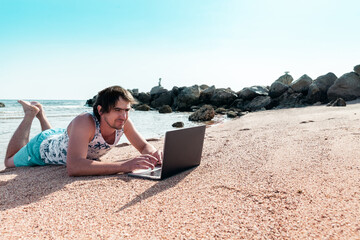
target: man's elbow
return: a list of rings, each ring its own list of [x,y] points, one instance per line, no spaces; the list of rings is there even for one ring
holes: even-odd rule
[[[67,167],[67,173],[69,177],[74,177],[79,176],[76,170],[77,169],[75,169],[71,167],[67,166],[66,169]]]
[[[80,175],[79,168],[75,166],[73,165],[75,164],[71,164],[67,163],[66,167],[68,176],[71,177],[81,176]]]

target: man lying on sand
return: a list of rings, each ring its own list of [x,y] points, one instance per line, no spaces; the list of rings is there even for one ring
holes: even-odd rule
[[[5,159],[5,166],[8,168],[12,167],[31,166],[40,166],[52,164],[66,164],[68,176],[94,175],[103,175],[114,174],[122,172],[131,172],[136,169],[141,169],[154,168],[155,165],[162,163],[162,151],[156,149],[150,144],[138,133],[130,119],[128,119],[131,106],[135,101],[131,94],[126,90],[118,86],[114,86],[105,89],[99,92],[95,103],[93,107],[93,113],[84,113],[79,115],[73,119],[66,129],[53,129],[47,119],[40,103],[36,102],[17,101],[22,105],[25,114],[22,121],[9,142]],[[96,161],[118,143],[123,133],[134,147],[142,154],[134,159],[110,163]],[[29,141],[29,135],[32,122],[36,116],[39,120],[42,128],[42,132]]]

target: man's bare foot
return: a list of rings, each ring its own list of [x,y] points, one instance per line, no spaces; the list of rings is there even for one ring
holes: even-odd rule
[[[29,103],[32,103],[30,104],[38,108],[39,110],[38,114],[35,116],[39,119],[44,117],[44,113],[42,105],[38,102],[37,101],[33,101]]]
[[[39,113],[40,109],[36,106],[29,102],[21,100],[18,100],[18,104],[19,102],[22,106],[25,114],[25,116],[30,116],[34,117]]]

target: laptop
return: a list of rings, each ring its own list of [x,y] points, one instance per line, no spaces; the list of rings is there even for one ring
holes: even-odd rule
[[[165,140],[163,154],[163,163],[161,166],[157,166],[153,169],[141,170],[137,170],[131,173],[128,173],[128,175],[134,177],[138,177],[156,180],[161,180],[199,165],[200,164],[206,127],[207,126],[203,125],[199,126],[170,131],[166,132],[165,136]]]

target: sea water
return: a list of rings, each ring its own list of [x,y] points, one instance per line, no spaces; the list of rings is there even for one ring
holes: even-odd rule
[[[137,111],[131,110],[129,116],[133,122],[136,128],[144,138],[158,138],[164,136],[165,132],[173,129],[172,124],[179,121],[183,122],[186,127],[194,126],[199,124],[189,121],[188,118],[190,113],[184,112],[175,112],[168,114],[161,114],[156,111]],[[73,118],[79,114],[85,112],[92,112],[92,108],[85,106],[86,100],[30,100],[40,102],[53,128],[66,128]],[[4,169],[3,161],[5,157],[6,147],[11,137],[19,125],[24,115],[22,107],[16,100],[0,100],[0,102],[4,103],[6,107],[0,108],[0,170]],[[30,138],[34,137],[36,134],[40,133],[41,129],[39,122],[35,117],[30,132]],[[125,135],[120,142],[127,142]]]

